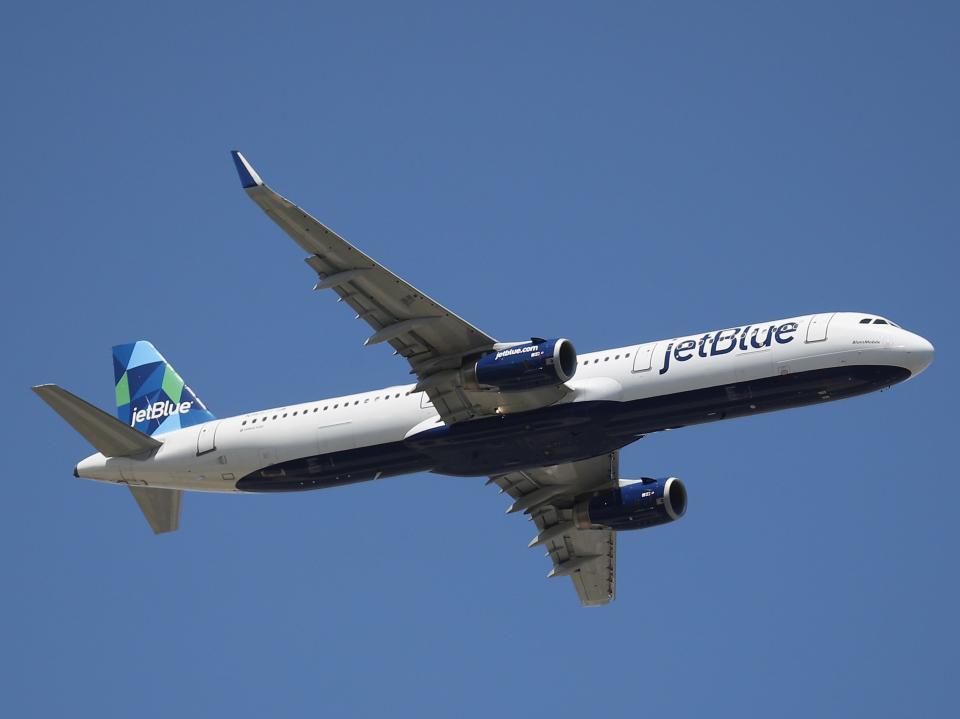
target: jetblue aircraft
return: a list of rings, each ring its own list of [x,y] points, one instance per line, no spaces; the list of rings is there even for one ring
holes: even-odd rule
[[[387,344],[408,363],[416,382],[217,419],[151,343],[140,341],[113,347],[117,419],[56,385],[39,385],[33,390],[98,451],[75,466],[75,476],[128,486],[155,533],[178,528],[182,491],[276,492],[318,489],[424,471],[460,476],[485,476],[514,500],[507,512],[524,512],[539,530],[529,546],[544,546],[554,566],[548,576],[570,576],[583,605],[605,604],[615,598],[616,532],[645,528],[681,519],[688,503],[685,486],[677,477],[623,479],[618,470],[618,450],[653,432],[836,400],[886,388],[921,373],[933,360],[932,344],[876,313],[830,312],[780,319],[580,354],[568,338],[502,342],[478,329],[374,261],[264,183],[239,151],[232,155],[246,194],[307,253],[306,262],[317,275],[316,291],[330,290],[372,328],[365,345]]]

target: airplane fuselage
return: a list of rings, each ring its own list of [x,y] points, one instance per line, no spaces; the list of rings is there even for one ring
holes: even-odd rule
[[[322,488],[422,471],[465,476],[482,476],[585,459],[618,449],[652,432],[845,398],[888,387],[922,371],[933,356],[929,342],[890,323],[876,324],[877,315],[843,312],[802,316],[578,355],[576,375],[566,384],[573,390],[557,404],[530,411],[510,413],[447,425],[441,421],[426,394],[406,385],[244,414],[162,434],[162,446],[149,456],[106,458],[97,453],[78,464],[76,475],[111,482],[200,491],[291,491]],[[178,412],[178,405],[136,408],[136,412]]]

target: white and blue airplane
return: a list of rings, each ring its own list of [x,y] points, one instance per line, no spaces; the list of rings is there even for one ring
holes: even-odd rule
[[[501,342],[462,319],[373,260],[265,184],[239,151],[232,154],[246,194],[308,254],[306,262],[317,275],[316,290],[331,290],[373,329],[365,345],[387,344],[408,363],[417,382],[217,419],[147,340],[113,347],[117,419],[54,384],[33,389],[98,451],[75,465],[74,476],[128,486],[155,533],[178,529],[182,491],[275,492],[318,489],[424,471],[457,476],[486,476],[514,500],[508,512],[524,512],[539,530],[529,546],[544,546],[554,566],[548,576],[570,576],[583,605],[605,604],[615,597],[616,533],[675,521],[685,514],[688,492],[677,477],[623,479],[618,470],[618,451],[647,434],[690,425],[837,400],[883,389],[921,373],[933,360],[932,344],[876,313],[828,312],[756,323],[580,354],[563,338]]]

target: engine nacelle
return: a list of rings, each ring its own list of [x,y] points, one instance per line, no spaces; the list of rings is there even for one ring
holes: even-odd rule
[[[684,515],[687,505],[687,493],[684,485],[678,478],[670,477],[663,479],[645,478],[633,481],[622,480],[619,488],[601,491],[580,501],[575,505],[574,516],[577,526],[584,529],[597,526],[607,527],[619,531],[641,529],[675,521]]]
[[[524,342],[483,356],[473,366],[468,368],[466,373],[471,381],[482,387],[493,387],[503,391],[520,391],[540,387],[560,384],[572,378],[577,370],[577,356],[574,346],[568,339],[560,339]]]

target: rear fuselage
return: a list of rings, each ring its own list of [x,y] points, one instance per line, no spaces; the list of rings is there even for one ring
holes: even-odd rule
[[[97,453],[76,467],[79,476],[113,482],[202,491],[285,491],[321,488],[421,471],[474,477],[583,459],[618,449],[651,432],[840,399],[888,387],[925,369],[934,351],[927,340],[891,324],[875,324],[876,314],[833,313],[790,318],[580,355],[575,377],[566,384],[573,390],[561,402],[536,410],[444,425],[425,394],[408,385],[256,412],[214,421],[161,435],[163,446],[148,458],[105,458]]]

